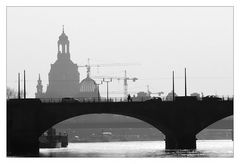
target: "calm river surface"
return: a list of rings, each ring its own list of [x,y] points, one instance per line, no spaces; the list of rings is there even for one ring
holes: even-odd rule
[[[43,157],[161,157],[159,158],[166,157],[233,157],[233,141],[229,140],[197,140],[197,150],[193,151],[172,151],[167,152],[164,150],[165,146],[165,141],[153,141],[119,142],[111,142],[89,143],[69,143],[68,147],[66,148],[44,149],[40,149],[40,156]]]

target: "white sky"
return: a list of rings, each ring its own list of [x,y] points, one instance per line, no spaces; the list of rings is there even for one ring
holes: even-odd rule
[[[166,94],[172,90],[172,80],[171,78],[172,70],[175,70],[175,90],[178,95],[184,95],[184,67],[187,67],[188,85],[188,93],[197,92],[203,92],[205,96],[209,94],[228,95],[233,95],[233,7],[8,7],[7,12],[7,86],[17,89],[17,73],[26,70],[27,80],[27,97],[34,97],[39,72],[42,78],[45,92],[48,81],[48,74],[50,70],[50,64],[54,63],[57,57],[57,45],[58,37],[62,31],[62,25],[65,24],[65,33],[69,36],[71,58],[74,63],[81,64],[86,64],[89,57],[92,64],[113,63],[140,63],[134,66],[107,67],[93,68],[91,73],[94,75],[123,76],[123,71],[126,69],[129,76],[140,78],[136,83],[129,82],[129,91],[146,91],[148,84],[152,92],[157,92],[162,91]],[[109,85],[111,91],[118,91],[123,93],[123,82],[115,81]],[[86,69],[80,67],[79,71],[81,80],[86,77]],[[100,86],[101,95],[105,97],[106,84]],[[118,95],[109,94],[112,96],[122,96]]]

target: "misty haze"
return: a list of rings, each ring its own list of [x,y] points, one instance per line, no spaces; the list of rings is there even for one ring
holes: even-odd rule
[[[227,7],[7,7],[7,156],[84,157],[233,157],[233,7]]]

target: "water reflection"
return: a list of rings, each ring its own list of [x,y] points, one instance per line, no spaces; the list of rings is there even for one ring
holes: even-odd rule
[[[152,141],[130,142],[116,142],[94,143],[70,143],[68,148],[44,149],[40,149],[40,156],[43,157],[233,157],[233,142],[229,140],[200,140],[202,141],[197,141],[197,145],[198,149],[193,151],[185,150],[165,151],[165,143],[162,141]]]

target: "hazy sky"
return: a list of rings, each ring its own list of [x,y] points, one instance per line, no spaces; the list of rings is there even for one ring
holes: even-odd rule
[[[187,67],[188,85],[188,93],[197,92],[203,92],[205,96],[210,94],[227,95],[233,95],[233,7],[7,7],[7,86],[17,89],[17,73],[26,70],[27,80],[27,97],[35,97],[38,75],[40,72],[45,92],[48,81],[48,74],[50,70],[50,64],[53,64],[57,58],[57,43],[59,35],[62,33],[62,25],[65,25],[65,32],[69,38],[70,42],[70,52],[72,61],[80,65],[87,64],[87,59],[90,58],[90,63],[94,64],[121,63],[138,63],[138,65],[109,67],[92,68],[92,75],[123,76],[126,68],[128,76],[140,78],[135,83],[129,82],[129,91],[146,91],[149,84],[150,91],[155,92],[163,91],[165,95],[172,90],[172,70],[175,70],[175,90],[178,95],[184,95],[184,67]],[[109,85],[110,91],[119,91],[120,95],[109,94],[112,96],[121,96],[123,93],[123,81],[114,81]],[[86,68],[79,68],[80,76],[81,80],[86,77]],[[100,91],[102,96],[106,96],[106,83],[100,86]]]

